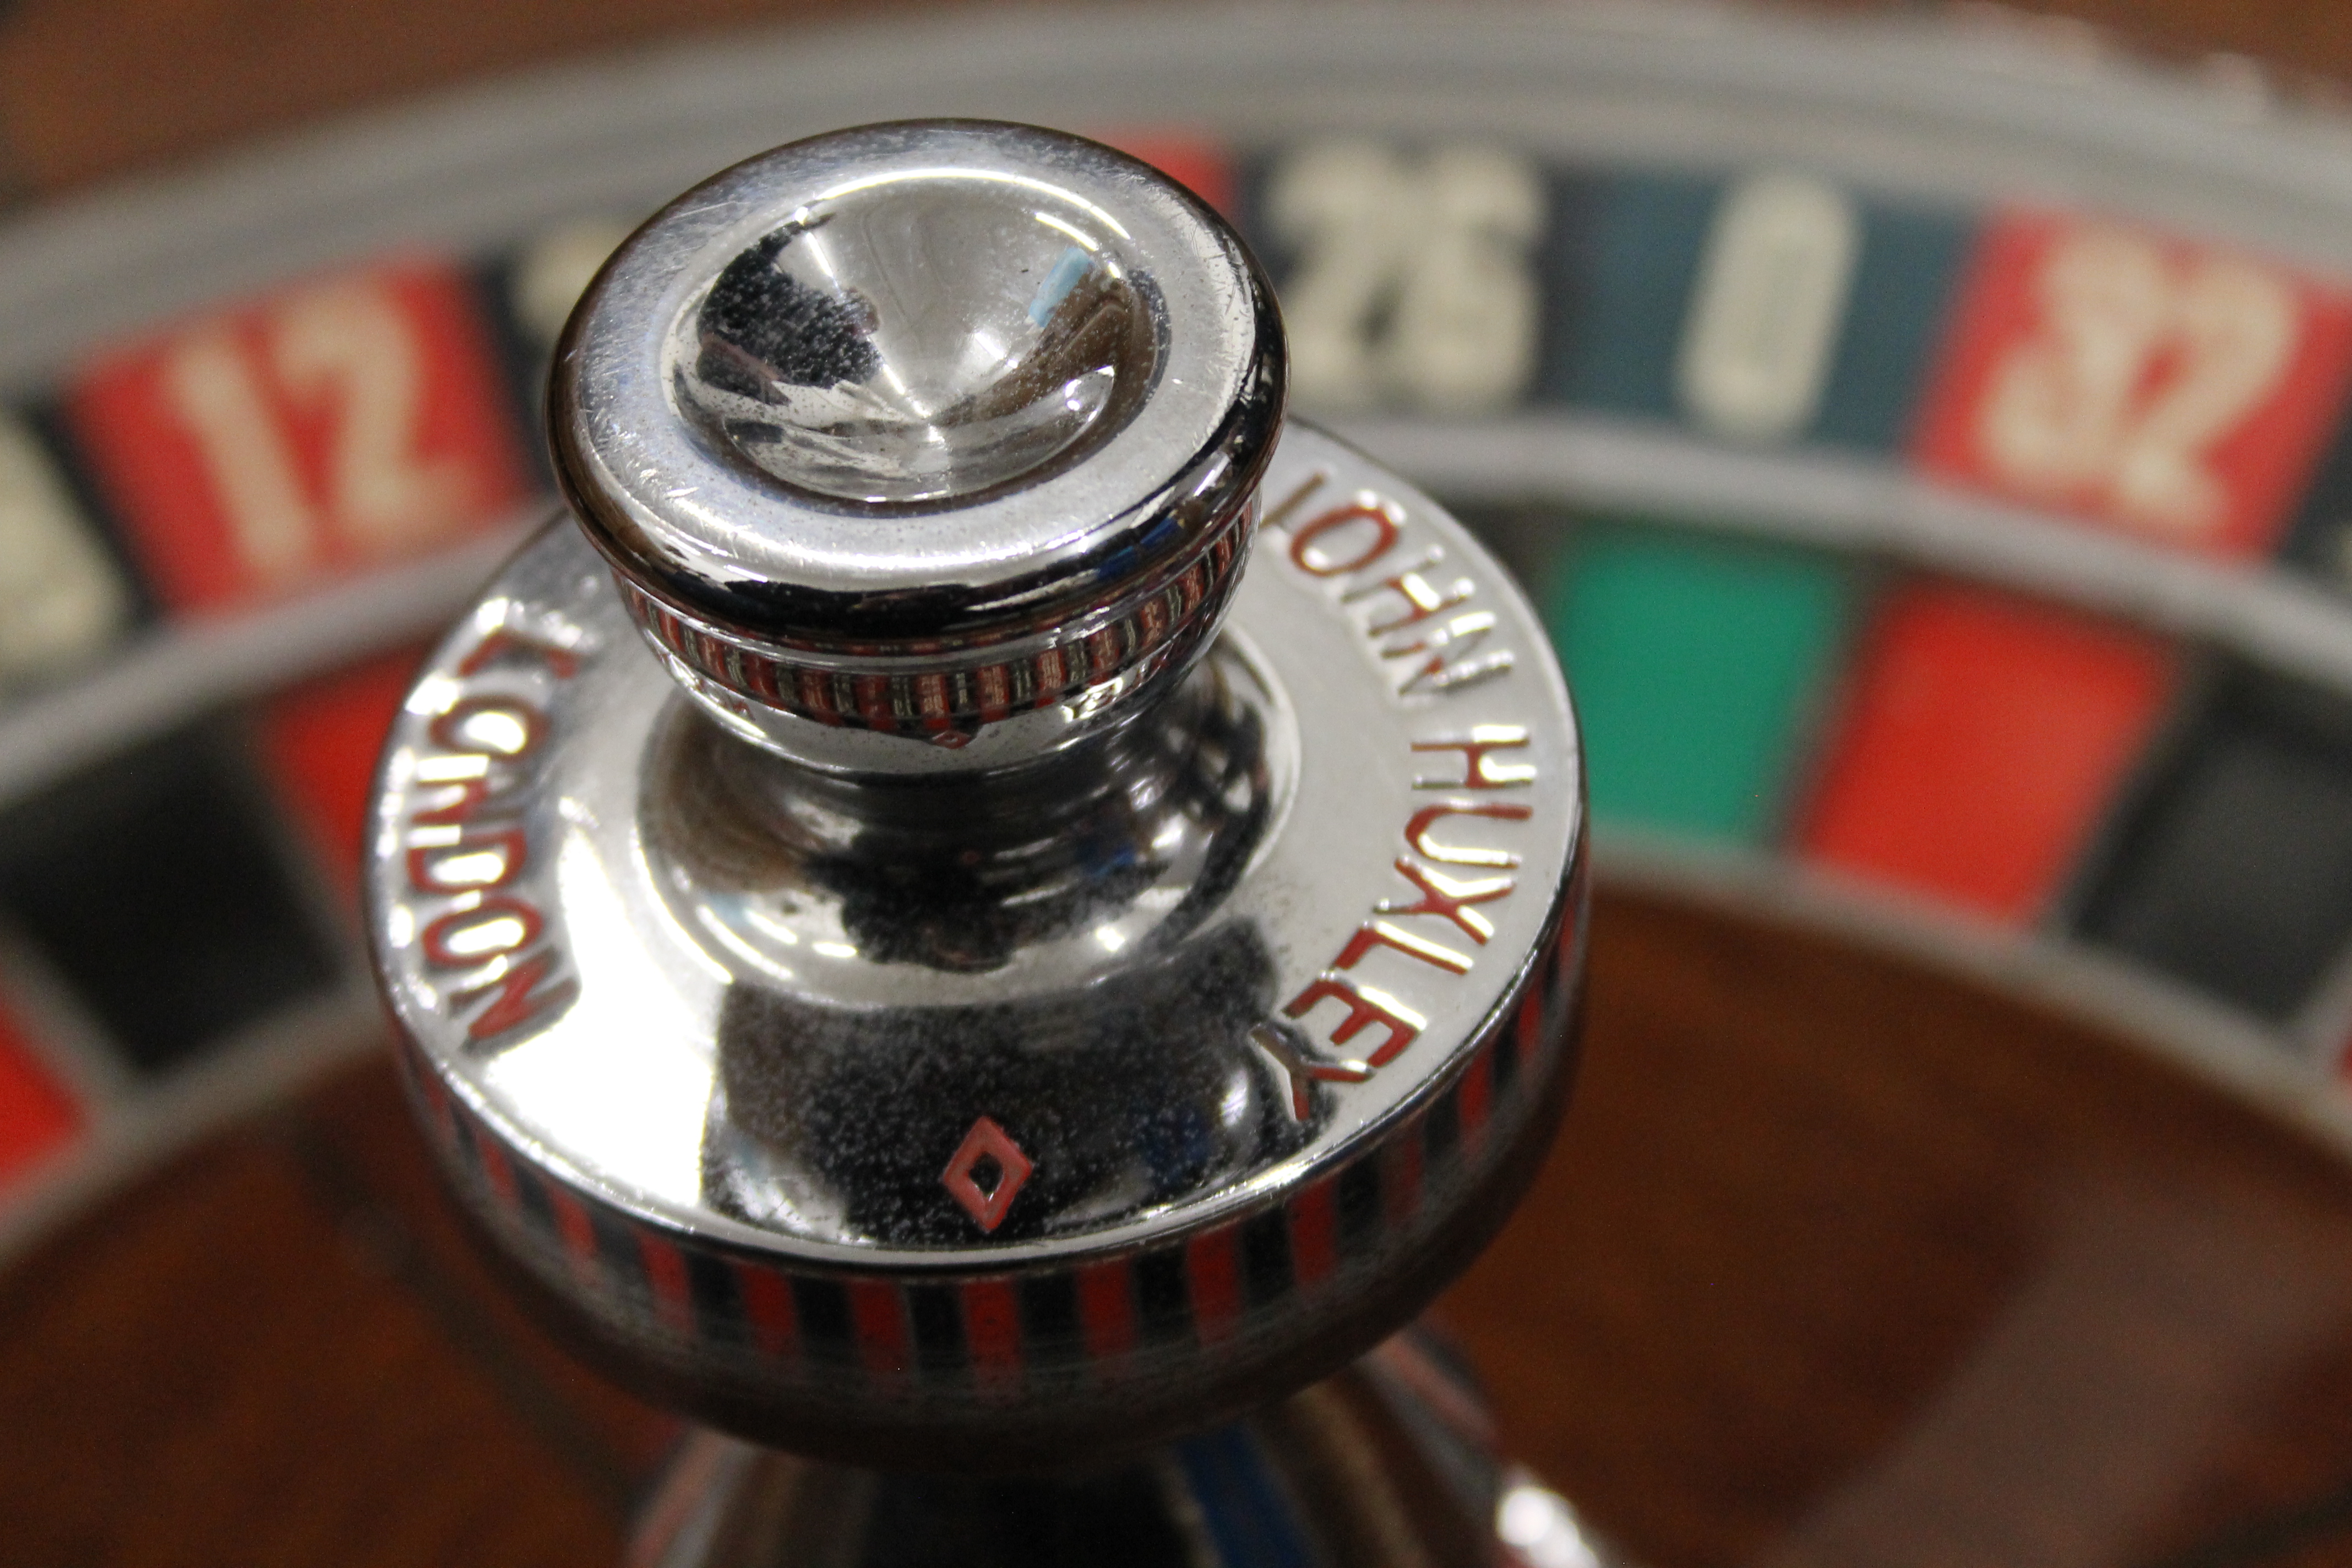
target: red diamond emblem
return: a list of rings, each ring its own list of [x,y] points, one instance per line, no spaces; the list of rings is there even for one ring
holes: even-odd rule
[[[1026,1155],[992,1118],[982,1115],[972,1125],[940,1178],[948,1192],[984,1232],[993,1233],[1034,1167]],[[981,1176],[993,1173],[990,1186],[982,1187]]]

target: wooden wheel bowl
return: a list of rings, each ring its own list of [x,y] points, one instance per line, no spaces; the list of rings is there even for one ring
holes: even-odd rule
[[[2335,1561],[2352,1506],[2352,1168],[2324,1145],[2131,1044],[1908,961],[1656,896],[1615,892],[1600,900],[1585,1070],[1558,1152],[1516,1222],[1441,1308],[1486,1374],[1507,1443],[1641,1560],[1653,1563],[2198,1563]],[[372,1060],[197,1147],[84,1216],[0,1277],[0,1497],[12,1558],[27,1563],[569,1563],[616,1560],[631,1510],[679,1431],[576,1368],[505,1300],[444,1205],[386,1063]]]

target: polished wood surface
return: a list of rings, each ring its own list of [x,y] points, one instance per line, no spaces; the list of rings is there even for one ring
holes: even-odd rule
[[[1621,896],[1597,911],[1589,1052],[1562,1142],[1530,1203],[1446,1307],[1488,1374],[1511,1439],[1593,1513],[1657,1563],[2152,1563],[2188,1559],[2258,1521],[2273,1527],[2352,1482],[2352,1167],[2127,1044],[1906,963],[1853,952],[1828,939]],[[2352,1561],[2352,1534],[2329,1548]]]
[[[1916,965],[1702,910],[1619,893],[1598,910],[1586,1067],[1560,1146],[1519,1218],[1442,1309],[1488,1374],[1509,1444],[1658,1568],[1728,1564],[2221,1564],[2352,1561],[2352,1166],[2128,1045]],[[91,1215],[0,1279],[0,1509],[9,1561],[102,1564],[578,1564],[614,1561],[625,1519],[678,1430],[580,1371],[520,1320],[482,1272],[438,1192],[385,1066],[372,1063],[184,1158]]]

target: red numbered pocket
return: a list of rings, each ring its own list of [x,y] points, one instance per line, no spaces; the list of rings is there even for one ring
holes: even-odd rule
[[[383,265],[319,279],[123,348],[93,364],[72,384],[67,407],[77,437],[163,602],[179,611],[230,609],[285,595],[368,566],[425,552],[496,524],[523,500],[526,479],[490,344],[465,275],[448,265],[420,261]]]
[[[1943,479],[2095,521],[2186,549],[2232,558],[2263,552],[2281,531],[2338,409],[2352,364],[2352,295],[2263,259],[2095,220],[2042,213],[2011,213],[1985,230],[1914,436],[1914,458],[1922,468]]]
[[[363,849],[367,805],[376,762],[425,648],[404,648],[272,695],[260,712],[257,729],[262,752],[282,794],[336,879],[347,891],[355,889]]]
[[[2046,605],[1975,587],[1925,582],[1896,589],[1866,634],[1797,840],[1807,859],[1872,881],[1905,888],[2011,924],[2025,924],[2049,904],[2152,732],[2175,684],[2174,655],[2161,642]]]
[[[0,1190],[68,1146],[79,1134],[82,1115],[70,1096],[40,1062],[25,1033],[0,999]]]

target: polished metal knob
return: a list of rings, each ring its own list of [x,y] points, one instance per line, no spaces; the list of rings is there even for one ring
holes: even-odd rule
[[[847,772],[966,771],[1035,755],[1106,728],[1180,676],[1206,644],[1228,602],[1281,413],[1285,358],[1266,281],[1229,228],[1175,184],[1108,147],[1045,131],[972,121],[873,126],[783,148],[717,176],[639,231],[606,266],[574,314],[558,353],[550,412],[557,472],[577,517],[614,567],[631,611],[687,687],[739,731],[804,763]]]
[[[1568,1079],[1582,963],[1584,817],[1576,728],[1540,624],[1507,576],[1443,510],[1363,456],[1281,419],[1282,341],[1263,278],[1221,219],[1142,164],[1080,139],[1023,127],[936,121],[851,131],[771,152],[680,197],[622,247],[579,307],[558,362],[551,418],[569,514],[525,548],[427,663],[390,739],[373,816],[370,929],[412,1082],[460,1194],[530,1282],[636,1384],[743,1434],[866,1464],[988,1467],[1091,1460],[1260,1405],[1339,1366],[1409,1319],[1500,1224],[1547,1144]]]

